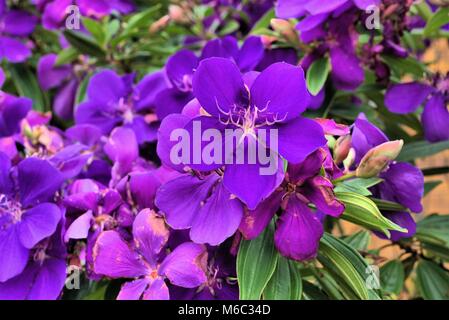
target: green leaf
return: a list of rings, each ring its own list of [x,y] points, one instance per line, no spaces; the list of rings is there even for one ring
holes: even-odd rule
[[[253,27],[250,33],[253,34],[257,34],[261,31],[269,28],[270,27],[270,23],[273,18],[275,18],[275,14],[274,9],[271,9],[262,16]]]
[[[400,58],[388,55],[382,55],[382,60],[389,65],[392,70],[399,76],[405,74],[411,74],[419,78],[423,77],[427,70],[426,69],[425,65],[421,63],[415,59],[410,57],[408,58]]]
[[[430,156],[449,149],[449,139],[448,141],[444,141],[436,143],[430,143],[426,141],[421,141],[405,144],[400,154],[396,160],[405,162],[415,160],[413,159],[420,158]]]
[[[80,32],[76,32],[71,30],[65,30],[63,33],[68,42],[81,53],[89,55],[93,57],[104,58],[105,53],[101,47],[91,38],[84,34]]]
[[[343,241],[353,248],[360,251],[366,251],[370,241],[371,237],[370,232],[366,231],[360,231],[358,232],[353,234],[349,236],[344,238]]]
[[[422,297],[427,300],[444,300],[449,299],[449,273],[434,262],[428,261],[423,259],[419,261],[416,271],[416,284],[419,291]]]
[[[245,300],[259,300],[263,292],[274,272],[279,255],[274,245],[274,222],[272,221],[262,234],[255,239],[251,240],[242,240],[237,257],[237,275],[240,293],[240,299]]]
[[[378,210],[389,211],[407,211],[407,208],[399,204],[394,202],[381,199],[373,198],[370,199],[376,204],[376,206],[380,209]]]
[[[285,257],[279,256],[277,261],[277,265],[275,271],[267,285],[263,294],[265,300],[300,300],[302,293],[302,283],[300,274],[298,269],[295,264],[295,262],[287,259]]]
[[[153,16],[158,12],[161,7],[160,3],[155,5],[145,10],[131,16],[125,28],[125,33],[129,33],[130,32],[134,30],[132,29],[137,29],[149,26],[153,21]]]
[[[441,7],[428,21],[424,30],[424,36],[429,37],[433,35],[439,31],[441,27],[449,23],[449,7],[444,7],[446,8]]]
[[[88,83],[89,85],[90,76],[86,75],[83,79],[78,87],[76,94],[75,101],[75,105],[79,105],[80,103],[84,102],[86,95],[87,89]]]
[[[417,227],[417,231],[416,236],[420,241],[432,244],[445,246],[449,248],[449,215],[431,215],[418,222]]]
[[[30,98],[33,102],[33,109],[38,111],[43,112],[47,111],[46,106],[46,100],[43,92],[40,88],[36,77],[34,72],[32,72],[28,66],[24,64],[9,64],[8,68],[13,82],[20,96]]]
[[[330,64],[328,58],[322,58],[315,61],[310,67],[307,73],[307,86],[311,94],[315,96],[321,91],[324,86],[328,76],[330,69]]]
[[[102,46],[105,44],[106,36],[105,32],[102,25],[97,21],[89,18],[83,18],[83,24],[100,46]]]
[[[325,270],[329,272],[336,277],[337,282],[343,289],[347,288],[351,291],[346,293],[351,299],[351,294],[353,294],[359,299],[368,300],[370,297],[364,276],[366,272],[367,265],[363,258],[352,248],[348,246],[345,242],[336,238],[329,234],[325,233],[321,240],[318,256],[318,259],[323,266]]]
[[[236,31],[240,28],[240,24],[236,21],[235,20],[231,20],[225,24],[223,28],[220,29],[218,33],[220,36],[224,36],[232,33]]]
[[[357,178],[348,180],[342,182],[337,185],[334,190],[336,192],[352,192],[360,194],[365,196],[369,196],[373,194],[367,189],[378,184],[384,180],[382,179],[377,177],[373,177],[371,178],[365,179],[361,178]]]
[[[389,237],[390,235],[389,229],[401,232],[407,232],[407,230],[397,225],[383,216],[374,202],[370,199],[364,196],[350,192],[337,192],[336,197],[345,204],[345,210],[341,218],[367,228],[377,230],[382,232]]]
[[[404,268],[401,261],[397,260],[392,260],[383,265],[380,269],[380,278],[382,289],[388,292],[398,295],[401,293],[404,284],[405,276]]]
[[[74,48],[73,47],[69,47],[59,52],[59,54],[57,56],[55,63],[56,66],[59,66],[73,62],[79,56],[79,52]]]
[[[303,288],[303,298],[306,300],[327,300],[329,299],[327,295],[317,286],[313,284],[308,281],[304,281],[302,282]]]

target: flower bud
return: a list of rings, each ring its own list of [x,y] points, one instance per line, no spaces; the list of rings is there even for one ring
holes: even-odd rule
[[[385,169],[385,168],[391,161],[395,160],[401,151],[404,143],[403,140],[397,140],[384,143],[375,147],[368,151],[361,161],[356,171],[356,176],[363,178],[368,178],[376,176]]]
[[[176,22],[177,23],[181,24],[185,24],[189,22],[188,14],[187,13],[185,9],[180,6],[176,5],[170,5],[169,8],[169,16],[171,20]]]
[[[345,135],[347,136],[342,136],[338,138],[334,147],[334,159],[336,164],[340,163],[348,157],[349,151],[351,148],[351,142],[352,140],[350,135]]]
[[[299,37],[296,30],[295,30],[294,26],[287,21],[282,19],[271,19],[271,25],[274,30],[279,33],[290,43],[296,46],[300,45],[299,44]]]
[[[354,148],[350,148],[350,149],[347,156],[343,161],[343,165],[346,173],[347,172],[348,172],[353,164],[355,160],[355,154],[356,156],[355,150]]]

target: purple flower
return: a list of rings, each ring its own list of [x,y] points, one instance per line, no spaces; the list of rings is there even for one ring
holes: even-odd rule
[[[431,142],[445,141],[449,139],[449,113],[446,106],[449,102],[449,76],[444,77],[436,76],[433,80],[431,84],[418,82],[413,82],[402,84],[395,84],[388,88],[385,97],[385,104],[389,111],[400,114],[414,113],[420,105],[425,104],[421,119],[426,139]]]
[[[136,136],[138,143],[155,140],[158,123],[154,111],[155,98],[162,88],[166,88],[166,84],[163,74],[159,72],[148,75],[141,80],[137,85],[133,85],[134,75],[119,76],[114,71],[108,70],[100,72],[92,77],[87,87],[87,101],[81,104],[76,108],[75,117],[76,124],[89,124],[97,126],[101,130],[103,134],[108,135],[115,127],[120,126],[132,129]]]
[[[29,13],[25,11],[12,9],[8,9],[6,2],[6,0],[0,0],[0,60],[4,58],[12,63],[24,62],[31,54],[30,49],[17,38],[25,37],[32,33],[37,22],[37,18]]]
[[[332,184],[328,177],[320,175],[321,170],[325,163],[325,159],[330,156],[324,149],[320,149],[307,157],[301,164],[289,165],[285,180],[282,186],[275,191],[268,199],[264,201],[254,210],[246,211],[240,229],[245,238],[252,239],[256,237],[264,230],[278,210],[282,207],[282,212],[277,222],[275,234],[275,244],[280,253],[285,257],[300,261],[309,260],[315,257],[317,253],[320,239],[323,234],[323,226],[317,214],[326,214],[337,218],[344,212],[344,205],[335,198]],[[309,207],[310,202],[314,204],[317,209],[316,213]]]
[[[2,254],[0,260],[0,282],[4,282],[18,275],[24,270],[29,258],[30,250],[42,240],[50,236],[54,233],[61,218],[61,212],[58,206],[50,202],[63,180],[59,172],[46,161],[35,158],[28,158],[19,163],[16,167],[12,167],[9,159],[5,154],[0,153],[0,250]]]
[[[132,12],[135,8],[131,0],[55,0],[36,0],[36,4],[38,8],[42,13],[42,24],[47,29],[56,29],[64,26],[64,22],[68,14],[71,13],[68,9],[71,5],[76,5],[82,15],[96,19],[100,19],[105,16],[110,14],[114,11],[124,14]]]
[[[169,280],[171,284],[186,288],[196,288],[206,281],[205,271],[207,258],[207,252],[204,246],[188,242],[182,244],[176,247],[167,257],[162,250],[165,246],[169,237],[169,231],[165,225],[164,220],[156,215],[153,211],[147,209],[140,212],[133,223],[132,233],[134,242],[130,244],[124,241],[117,231],[105,231],[99,235],[93,250],[94,266],[95,272],[113,278],[130,278],[134,280],[123,285],[117,299],[124,300],[137,300],[141,298],[148,300],[158,300],[169,299],[170,295],[165,279]]]

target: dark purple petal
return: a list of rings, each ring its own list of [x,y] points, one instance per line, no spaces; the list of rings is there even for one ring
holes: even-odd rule
[[[388,139],[382,131],[367,120],[365,116],[362,113],[356,120],[353,127],[352,138],[351,142],[352,146],[355,150],[356,154],[356,163],[358,163],[368,151],[376,146],[388,141]]]
[[[93,248],[93,260],[95,273],[104,275],[113,278],[132,278],[141,276],[147,274],[147,269],[139,257],[121,237],[119,233],[115,231],[105,231],[100,234],[97,239]]]
[[[309,0],[278,0],[276,3],[275,11],[277,17],[286,19],[287,18],[297,18],[305,14],[306,12],[305,7],[308,1]]]
[[[5,37],[0,36],[0,58],[7,58],[5,59],[12,63],[17,63],[25,61],[31,55],[31,51],[28,47],[18,40],[13,38]]]
[[[19,132],[20,128],[20,123],[26,116],[32,107],[32,100],[28,98],[18,98],[8,95],[4,94],[0,91],[0,99],[4,99],[0,104],[0,137],[7,137]]]
[[[5,80],[5,75],[3,70],[2,69],[1,67],[0,70],[0,86],[1,88]]]
[[[56,230],[56,228],[61,218],[61,211],[55,204],[49,203],[43,203],[23,213],[19,227],[19,234],[20,240],[23,246],[29,249],[33,248],[35,245],[43,239],[52,235]]]
[[[66,132],[66,137],[70,139],[73,142],[78,142],[90,147],[91,146],[98,142],[102,135],[102,133],[100,129],[93,125],[87,124],[81,125],[76,125],[69,128]]]
[[[133,92],[134,108],[137,112],[143,109],[150,109],[154,108],[156,100],[157,94],[164,89],[167,88],[167,82],[164,73],[161,71],[155,72],[144,77],[136,86]]]
[[[387,91],[385,95],[385,105],[389,111],[396,113],[403,114],[411,113],[415,111],[426,99],[433,90],[433,88],[427,85],[416,82],[411,83],[392,85]]]
[[[25,248],[22,244],[20,240],[20,233],[19,229],[16,225],[12,225],[8,227],[1,226],[0,233],[0,283],[12,278],[16,276],[21,273],[24,269],[26,265],[28,260],[29,250]]]
[[[407,232],[390,231],[391,236],[389,239],[395,242],[401,239],[406,238],[410,238],[414,236],[416,232],[416,223],[412,216],[409,212],[381,212],[385,217],[401,227],[407,229]],[[378,232],[374,232],[377,236],[383,239],[388,239],[384,233]]]
[[[317,176],[312,179],[308,181],[306,186],[303,188],[301,193],[309,200],[316,205],[317,209],[322,212],[328,215],[335,217],[339,217],[344,212],[345,208],[344,204],[337,199],[333,191],[333,185],[331,181],[324,177],[320,176]]]
[[[310,0],[312,1],[308,1],[307,5],[305,5],[306,10],[310,12],[310,13],[314,15],[323,13],[327,12],[331,12],[348,2],[348,0],[328,0],[324,1],[318,0]]]
[[[202,51],[201,60],[213,57],[219,57],[224,58],[233,59],[237,56],[238,52],[238,44],[236,38],[232,36],[227,36],[221,39],[214,39],[207,42]]]
[[[166,65],[166,69],[167,75],[173,86],[179,90],[184,91],[190,91],[192,83],[191,83],[193,74],[198,65],[199,60],[193,52],[189,50],[184,49],[179,51],[168,59]]]
[[[96,74],[90,79],[89,84],[87,88],[87,95],[91,101],[107,105],[112,105],[110,104],[117,103],[126,93],[126,87],[123,79],[119,76],[113,71],[109,70],[105,70]]]
[[[305,18],[299,22],[296,26],[296,29],[300,31],[301,32],[306,32],[311,30],[315,28],[321,24],[329,17],[329,13],[324,13],[322,14],[314,15],[310,15]]]
[[[146,208],[154,208],[154,201],[157,191],[161,184],[159,177],[157,177],[156,172],[139,172],[131,173],[129,177],[129,190],[133,199],[135,204],[141,209]]]
[[[231,194],[223,185],[223,183],[219,183],[212,192],[212,194],[201,206],[199,211],[193,219],[193,224],[190,233],[191,240],[197,243],[207,243],[211,245],[217,245],[223,242],[237,231],[243,216],[243,207],[240,201],[234,198]]]
[[[205,246],[188,242],[189,243],[184,243],[179,246],[164,259],[159,269],[159,274],[167,277],[173,285],[189,288],[197,287],[204,283],[207,279],[205,273],[208,255]]]
[[[280,207],[281,203],[282,193],[275,191],[270,197],[260,203],[255,210],[249,210],[245,208],[243,218],[239,227],[240,231],[246,239],[250,240],[256,238],[265,228],[269,223]]]
[[[14,186],[13,181],[10,176],[11,162],[11,161],[7,154],[4,153],[0,151],[0,193],[3,194],[7,195],[11,194],[14,190],[13,189]]]
[[[307,205],[295,197],[297,196],[291,196],[288,201],[286,211],[282,214],[277,223],[277,228],[275,232],[275,244],[280,253],[285,257],[299,261],[309,260],[315,258],[318,250],[320,238],[323,236],[323,226],[315,214],[311,212]]]
[[[319,148],[325,146],[327,143],[322,127],[314,121],[306,118],[299,117],[285,124],[281,124],[277,127],[278,131],[279,154],[291,163],[300,163],[310,154]]]
[[[52,199],[54,194],[59,188],[63,180],[62,176],[48,161],[35,158],[28,158],[19,163],[18,170],[19,191],[22,204],[25,208],[30,205],[48,201]]]
[[[105,134],[109,134],[112,129],[122,121],[121,117],[115,114],[115,109],[111,106],[103,105],[102,103],[94,102],[84,102],[76,107],[75,116],[75,121],[77,125],[86,124],[94,125],[100,129]]]
[[[422,212],[423,208],[421,202],[424,192],[424,178],[421,170],[410,164],[400,162],[402,163],[397,163],[391,164],[388,170],[380,176],[384,181],[378,185],[382,199],[393,201],[397,202],[408,208],[414,212],[418,213]]]
[[[57,93],[54,99],[53,106],[53,110],[56,115],[60,118],[64,120],[72,120],[74,115],[74,107],[75,99],[78,88],[78,80],[74,79],[65,84]]]
[[[266,112],[277,116],[278,119],[283,119],[286,121],[296,118],[306,109],[310,101],[310,95],[307,89],[303,69],[300,67],[281,62],[273,64],[262,72],[257,78],[251,88],[251,106],[262,110],[266,108]]]
[[[157,95],[155,103],[155,108],[158,120],[162,120],[166,117],[171,114],[177,113],[181,113],[184,107],[192,98],[192,94],[189,92],[182,92],[175,88],[169,88],[163,90]]]
[[[23,37],[27,36],[32,33],[35,27],[38,20],[35,16],[25,11],[19,10],[11,10],[3,16],[3,22],[4,27],[2,31],[7,34],[15,36]]]
[[[57,54],[48,54],[43,56],[39,60],[37,68],[37,73],[40,86],[45,90],[47,90],[61,85],[61,84],[71,73],[71,65],[54,66],[57,58]]]
[[[237,106],[244,107],[248,105],[249,94],[244,85],[243,79],[237,66],[230,60],[223,58],[209,58],[202,61],[194,75],[193,80],[193,91],[195,96],[198,100],[203,108],[210,114],[216,117],[222,116]]]
[[[156,195],[155,204],[165,215],[168,224],[175,229],[187,229],[192,226],[194,219],[201,207],[201,203],[206,200],[211,188],[216,182],[219,177],[213,174],[202,180],[196,177],[189,175],[185,175],[170,181],[160,187]]]
[[[321,148],[315,152],[311,154],[302,162],[298,164],[289,164],[287,172],[289,181],[295,184],[300,185],[304,184],[306,180],[319,174],[325,160],[325,155]]]
[[[140,300],[141,297],[143,293],[151,281],[147,278],[142,278],[144,279],[139,279],[129,282],[126,283],[122,286],[120,291],[117,297],[117,300]]]
[[[443,96],[439,94],[436,94],[428,101],[425,107],[421,118],[426,139],[431,142],[437,142],[442,141],[449,140],[449,112],[446,105],[447,103]]]
[[[262,59],[264,54],[264,47],[261,38],[257,36],[249,36],[244,42],[242,47],[239,52],[237,56],[236,61],[242,73],[248,72],[253,70],[259,63]]]
[[[156,215],[155,212],[149,209],[144,209],[137,215],[134,221],[132,229],[135,245],[138,251],[145,257],[146,261],[154,268],[156,267],[158,255],[167,242],[169,237],[169,231],[163,218]]]
[[[355,52],[352,48],[344,48],[340,46],[336,46],[330,49],[330,54],[332,69],[332,77],[334,82],[337,89],[350,91],[355,89],[360,86],[363,82],[365,77],[363,68],[361,66],[361,62],[358,58]]]
[[[289,64],[296,65],[298,61],[298,58],[296,50],[289,48],[277,48],[273,49],[265,50],[264,56],[262,60],[256,68],[257,71],[262,71],[274,63],[280,62],[284,62]]]

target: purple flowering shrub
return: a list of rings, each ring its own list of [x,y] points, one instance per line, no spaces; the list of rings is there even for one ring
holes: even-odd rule
[[[348,299],[449,299],[449,275],[445,266],[449,259],[449,216],[432,213],[422,206],[422,199],[442,181],[425,181],[425,175],[448,174],[448,167],[418,169],[415,160],[449,150],[449,71],[430,68],[423,58],[429,44],[436,40],[448,42],[449,8],[438,1],[425,2],[377,0],[180,1],[96,0],[14,2],[0,0],[0,299],[119,299],[123,300]],[[394,259],[384,251],[393,248],[400,254]]]

